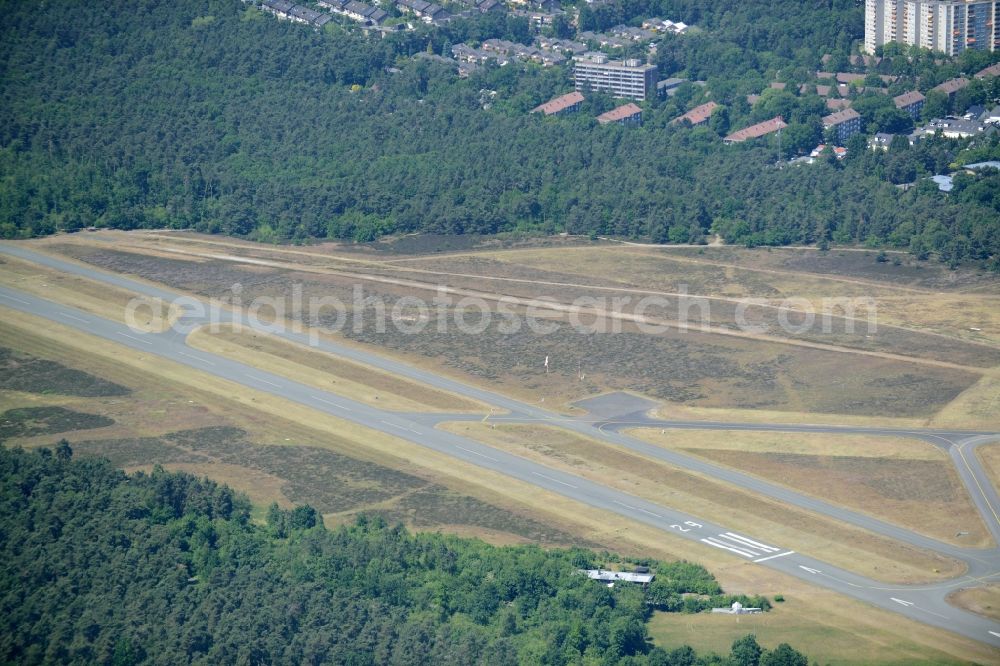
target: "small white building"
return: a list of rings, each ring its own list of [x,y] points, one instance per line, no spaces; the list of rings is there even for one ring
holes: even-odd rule
[[[745,607],[744,608],[740,602],[736,601],[728,608],[715,608],[711,609],[712,613],[739,615],[746,614],[757,614],[762,612],[761,608]]]
[[[606,584],[611,587],[617,582],[627,582],[644,585],[648,584],[653,581],[656,575],[649,573],[644,573],[626,572],[598,569],[594,570],[580,570],[589,578]]]

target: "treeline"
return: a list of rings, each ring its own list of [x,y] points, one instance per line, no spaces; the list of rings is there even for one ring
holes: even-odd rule
[[[161,470],[129,476],[98,459],[73,460],[71,447],[64,440],[53,450],[0,449],[0,661],[7,663],[96,663],[121,665],[142,663],[339,664],[568,664],[573,663],[674,665],[756,663],[735,658],[748,652],[763,664],[805,664],[805,658],[787,646],[763,652],[750,637],[736,642],[732,656],[698,656],[687,645],[670,649],[650,644],[645,623],[658,601],[680,595],[719,595],[718,583],[701,567],[688,563],[656,564],[661,579],[648,591],[627,584],[608,589],[575,572],[594,563],[597,556],[585,550],[546,551],[533,546],[499,547],[438,534],[412,534],[376,519],[361,518],[353,525],[328,532],[316,512],[306,505],[286,512],[272,505],[265,525],[252,524],[247,500],[223,485]]]
[[[949,196],[918,180],[963,159],[961,142],[936,142],[906,154],[869,154],[857,143],[847,161],[779,171],[773,164],[821,141],[822,101],[812,93],[798,95],[796,81],[809,81],[828,47],[843,60],[858,31],[855,3],[685,2],[620,5],[627,21],[647,12],[703,25],[706,33],[661,41],[660,72],[708,79],[707,88],[685,84],[675,97],[651,103],[642,128],[600,127],[592,116],[620,102],[595,94],[575,117],[547,120],[526,112],[571,85],[562,68],[487,67],[463,81],[446,65],[411,55],[446,51],[450,43],[499,36],[523,38],[523,23],[495,15],[459,22],[444,31],[425,28],[384,39],[366,38],[335,26],[320,32],[269,17],[235,0],[148,0],[87,3],[76,0],[64,3],[7,2],[0,34],[6,48],[0,52],[0,236],[11,238],[97,225],[118,228],[187,228],[275,241],[339,238],[367,241],[392,232],[485,233],[519,230],[613,235],[662,242],[702,242],[715,230],[737,244],[860,243],[906,248],[950,261],[1000,262],[1000,214],[996,175],[977,175]],[[775,112],[788,115],[780,153],[773,137],[739,147],[723,147],[719,136]],[[669,124],[672,119],[709,97],[725,105],[709,127],[692,129]],[[901,87],[936,65],[929,59],[892,58],[883,67],[899,69]],[[743,97],[767,86],[774,76],[790,82],[784,93],[770,92],[752,109]],[[872,123],[899,120],[878,100],[860,104]],[[977,54],[933,71],[939,77],[982,62]],[[784,36],[765,51],[752,35],[762,31]],[[996,139],[976,142],[977,154],[997,158]],[[911,175],[922,184],[904,192],[895,187]],[[854,16],[838,31],[830,23]]]

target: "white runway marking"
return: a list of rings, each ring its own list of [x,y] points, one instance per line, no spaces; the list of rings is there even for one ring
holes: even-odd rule
[[[819,570],[814,569],[801,565],[798,567],[812,574],[818,574],[823,573]]]
[[[60,312],[59,314],[64,317],[73,320],[83,323],[88,324],[90,323],[90,321],[71,314]]]
[[[277,384],[261,378],[251,375],[247,374],[246,377],[252,380],[260,382],[271,386],[277,388],[281,388],[281,386]]]
[[[0,298],[1,297],[20,303],[26,305],[31,305],[28,301],[4,294],[0,294]]]
[[[746,537],[731,532],[727,532],[722,535],[734,541],[745,544],[745,545],[755,549],[762,550],[765,552],[777,552],[781,549],[763,544]]]
[[[577,486],[571,484],[537,472],[532,472],[533,475],[540,477],[559,484],[564,485],[571,488],[577,489]]]
[[[394,423],[386,420],[379,420],[384,424],[389,425],[402,430],[415,434],[420,434],[420,432],[399,424]]]
[[[791,550],[786,552],[772,555],[754,560],[757,563],[793,554],[796,552]]]
[[[988,633],[992,634],[993,636],[1000,637],[1000,633],[992,631],[988,631]]]
[[[215,364],[207,360],[187,353],[182,351],[178,351],[179,354],[191,359],[196,360],[207,365],[214,367]]]
[[[312,395],[312,399],[322,403],[330,405],[339,409],[344,409],[342,410],[350,411],[350,409],[344,406],[326,399]]]
[[[150,341],[141,339],[127,334],[119,331],[120,332],[116,332],[123,337],[127,338],[134,341],[149,345],[153,343]]]
[[[724,549],[748,558],[752,558],[757,554],[750,552],[738,548],[732,545],[721,542],[714,538],[702,538],[701,541],[709,545],[722,549]]]
[[[484,458],[493,462],[500,462],[496,459],[476,451],[460,446],[456,445],[456,449],[462,450],[468,453]]]

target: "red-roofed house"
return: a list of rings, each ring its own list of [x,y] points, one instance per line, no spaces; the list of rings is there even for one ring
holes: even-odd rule
[[[569,113],[577,111],[585,98],[580,92],[575,91],[570,93],[560,96],[540,105],[531,111],[531,113],[541,112],[546,116],[559,115],[565,113]]]
[[[723,139],[726,144],[738,143],[757,138],[777,131],[788,126],[780,116],[768,120],[763,122],[734,132]]]
[[[692,109],[683,115],[673,120],[672,123],[679,123],[686,120],[693,126],[697,126],[707,122],[713,112],[719,105],[714,102],[708,102]]]
[[[626,126],[634,126],[641,125],[642,121],[642,109],[634,103],[629,103],[602,114],[597,117],[598,123],[603,125],[613,123],[617,123]]]

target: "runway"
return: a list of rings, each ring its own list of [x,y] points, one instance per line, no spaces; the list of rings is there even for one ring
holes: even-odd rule
[[[711,463],[652,445],[621,433],[626,428],[645,427],[686,429],[803,432],[919,437],[947,451],[970,495],[994,538],[1000,544],[1000,499],[974,454],[975,447],[1000,438],[1000,433],[989,432],[770,424],[749,424],[659,420],[642,411],[617,415],[570,418],[388,358],[321,338],[316,348],[508,411],[490,420],[512,423],[540,422],[564,428],[773,499],[854,525],[896,540],[961,560],[969,567],[966,575],[949,581],[920,586],[893,586],[875,581],[790,549],[763,534],[747,534],[523,458],[434,427],[442,421],[482,419],[471,415],[414,414],[385,411],[187,345],[186,332],[207,322],[192,303],[179,326],[164,333],[139,333],[120,323],[13,289],[0,288],[0,307],[35,315],[125,346],[329,414],[551,491],[596,509],[613,512],[761,566],[772,568],[902,615],[1000,648],[1000,624],[947,604],[944,596],[956,589],[1000,580],[1000,549],[964,549]],[[179,293],[2,242],[0,251],[38,264],[169,301],[182,297]],[[295,342],[309,343],[307,334],[288,331],[277,334]]]

